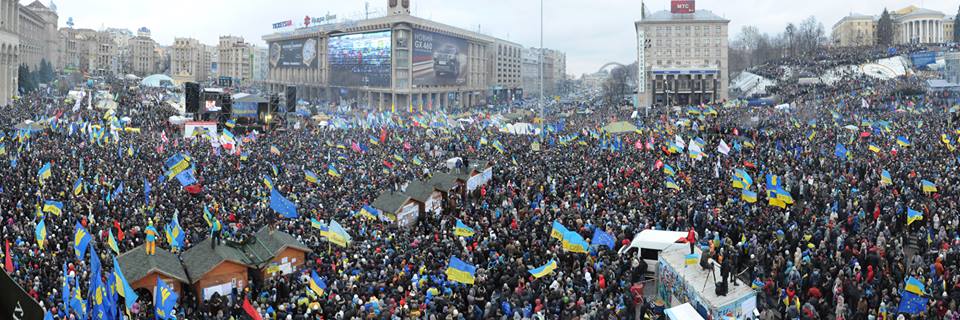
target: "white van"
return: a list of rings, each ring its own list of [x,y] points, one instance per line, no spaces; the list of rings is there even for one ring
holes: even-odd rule
[[[629,246],[625,246],[620,249],[618,255],[633,254],[638,255],[647,264],[647,272],[655,274],[656,269],[660,252],[672,246],[688,246],[680,239],[685,239],[688,232],[676,231],[669,231],[648,229],[636,234]]]

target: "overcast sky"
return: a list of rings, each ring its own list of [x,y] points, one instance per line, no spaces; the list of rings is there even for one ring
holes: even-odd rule
[[[271,23],[287,20],[302,24],[304,16],[321,16],[330,13],[341,19],[362,17],[365,1],[361,0],[171,0],[155,1],[133,0],[56,0],[61,27],[65,26],[68,17],[73,17],[76,28],[121,27],[133,31],[142,26],[151,29],[154,39],[163,45],[170,45],[175,37],[194,37],[206,44],[216,45],[219,35],[238,35],[255,44],[265,46],[261,36],[272,32]],[[567,52],[567,72],[577,76],[594,71],[607,62],[629,63],[636,60],[636,43],[633,22],[640,18],[640,0],[544,0],[544,46]],[[730,33],[732,39],[743,25],[757,25],[763,32],[779,33],[788,22],[798,22],[812,15],[822,22],[828,35],[833,24],[848,13],[879,14],[883,8],[898,9],[912,4],[941,11],[951,16],[957,14],[958,2],[945,0],[909,1],[879,0],[813,0],[791,1],[763,0],[698,0],[696,4],[697,9],[708,10],[731,20]],[[535,0],[411,0],[414,15],[447,24],[510,40],[526,46],[539,46],[539,20],[540,2]],[[650,12],[669,9],[669,0],[646,0]],[[371,10],[385,11],[387,0],[368,0]],[[26,5],[34,0],[20,0]],[[40,0],[46,5],[51,0]]]

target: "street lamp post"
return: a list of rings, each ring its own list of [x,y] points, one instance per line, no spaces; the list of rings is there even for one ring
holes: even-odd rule
[[[544,125],[545,121],[544,116],[544,104],[543,83],[544,79],[543,68],[544,59],[543,36],[543,0],[540,0],[540,39],[539,62],[539,85],[540,97],[538,102],[539,104],[539,112],[541,135],[540,133],[541,146],[544,142]]]

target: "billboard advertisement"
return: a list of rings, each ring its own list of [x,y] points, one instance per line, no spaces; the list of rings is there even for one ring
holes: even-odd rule
[[[695,13],[695,0],[671,0],[671,13],[682,13],[680,14],[689,13]]]
[[[467,40],[424,30],[416,29],[413,35],[413,65],[412,69],[413,77],[413,85],[466,85],[467,68],[468,62],[467,51],[468,45]]]
[[[269,44],[269,62],[272,68],[317,68],[317,40],[314,38],[304,38],[302,39],[296,39],[273,42]]]
[[[392,60],[391,31],[382,31],[369,33],[334,36],[330,37],[328,45],[330,73],[330,83],[335,86],[348,86],[390,87],[392,78],[391,73]]]

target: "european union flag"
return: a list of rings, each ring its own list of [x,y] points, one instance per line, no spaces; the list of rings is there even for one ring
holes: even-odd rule
[[[156,282],[157,284],[154,296],[155,296],[154,303],[156,307],[156,317],[159,319],[167,319],[171,318],[173,309],[179,296],[172,290],[173,289],[157,276]]]
[[[835,156],[841,159],[846,160],[848,156],[849,151],[843,145],[838,143],[835,147]]]
[[[917,314],[926,311],[927,303],[928,299],[908,291],[903,291],[901,295],[901,300],[900,304],[898,308],[898,312],[902,313],[913,314]]]
[[[296,205],[284,197],[275,189],[271,189],[270,203],[270,207],[274,210],[280,214],[285,218],[296,218],[298,217]]]
[[[615,245],[615,241],[614,237],[599,228],[595,228],[594,231],[593,237],[591,242],[593,246],[599,246],[604,245],[608,247],[611,251]]]

